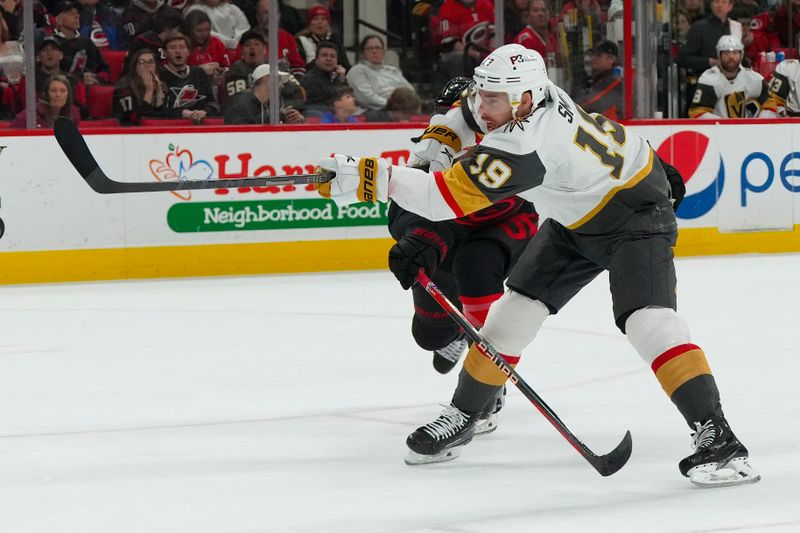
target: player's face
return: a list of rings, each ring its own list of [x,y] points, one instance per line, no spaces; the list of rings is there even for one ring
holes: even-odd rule
[[[488,131],[492,131],[512,120],[513,116],[512,109],[507,94],[502,92],[495,92],[479,90],[478,92],[481,98],[481,102],[478,111],[479,115],[482,120],[486,122]]]
[[[166,47],[166,52],[167,62],[174,67],[182,67],[186,65],[188,54],[188,49],[185,41],[181,39],[177,39],[168,43]]]
[[[738,71],[740,65],[742,60],[742,54],[740,51],[732,50],[728,50],[720,52],[720,64],[723,70],[732,73]]]

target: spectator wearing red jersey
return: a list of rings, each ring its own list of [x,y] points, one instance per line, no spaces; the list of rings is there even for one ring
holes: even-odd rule
[[[528,6],[527,17],[528,23],[522,31],[515,37],[513,42],[524,46],[529,49],[539,52],[546,61],[548,67],[554,66],[558,56],[558,39],[557,34],[550,29],[550,11],[546,0],[532,0]]]
[[[494,21],[494,8],[491,0],[445,0],[437,14],[431,18],[431,27],[434,44],[443,45],[461,42],[462,46],[456,45],[456,49],[462,49],[464,44],[469,43],[479,45],[488,48]]]
[[[230,49],[234,49],[237,45],[241,37],[246,31],[250,30],[250,24],[243,12],[235,5],[225,0],[200,0],[199,2],[192,5],[185,12],[186,15],[196,10],[204,11],[209,17],[211,21],[212,30],[212,34],[223,42],[226,48]]]
[[[278,52],[279,66],[281,71],[287,71],[296,77],[302,76],[306,70],[306,62],[300,54],[294,38],[289,32],[279,27],[278,30]],[[252,28],[261,32],[267,40],[267,48],[269,45],[269,6],[270,0],[258,0],[255,9],[255,17],[257,26]],[[277,14],[280,22],[281,11],[279,10]]]
[[[790,23],[791,25],[791,33],[796,41],[800,31],[800,0],[784,0],[784,3],[775,9],[756,15],[753,19],[752,28],[755,39],[759,39],[763,41],[778,41],[781,47],[796,47],[798,42],[790,42]],[[789,2],[792,2],[792,18],[790,21],[789,10]]]
[[[781,47],[779,39],[775,32],[753,31],[753,19],[749,15],[743,14],[735,9],[730,13],[741,25],[741,40],[745,47],[743,66],[748,67],[760,67],[760,53],[777,49]]]
[[[211,80],[213,85],[217,85],[222,82],[225,69],[231,66],[227,50],[221,40],[211,34],[211,23],[207,14],[199,9],[188,13],[185,20],[189,26],[190,36],[193,46],[189,54],[188,65],[198,66],[204,70]]]

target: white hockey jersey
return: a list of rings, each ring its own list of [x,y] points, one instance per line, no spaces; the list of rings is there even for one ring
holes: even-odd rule
[[[457,219],[513,195],[533,202],[540,215],[553,219],[568,228],[588,233],[606,233],[621,225],[630,214],[648,204],[668,204],[668,183],[654,152],[643,137],[600,115],[586,113],[562,90],[554,89],[546,106],[537,109],[527,117],[513,121],[487,134],[468,159],[457,162],[452,168],[431,174],[405,167],[392,167],[392,176],[389,182],[389,196],[401,206],[430,220]]]
[[[779,115],[797,116],[800,115],[800,94],[798,94],[798,84],[800,81],[800,61],[793,59],[786,59],[777,65],[774,71],[769,87],[770,91],[770,96],[775,100]]]
[[[762,108],[776,111],[775,101],[769,98],[769,91],[766,83],[761,75],[750,69],[740,67],[739,73],[732,79],[728,79],[717,65],[705,71],[700,77],[687,114],[692,118],[751,118],[757,116]]]

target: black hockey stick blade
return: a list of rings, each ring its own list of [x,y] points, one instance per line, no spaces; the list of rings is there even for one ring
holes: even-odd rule
[[[625,435],[617,447],[609,453],[602,456],[588,456],[587,459],[594,468],[603,476],[609,476],[617,472],[626,464],[632,453],[632,437],[630,431],[626,431]]]
[[[627,463],[632,451],[632,439],[630,431],[627,431],[621,443],[608,454],[598,456],[573,434],[558,416],[544,401],[503,358],[497,351],[450,301],[430,279],[421,268],[416,279],[426,291],[442,308],[464,331],[481,353],[493,362],[534,406],[596,471],[603,476],[610,476],[619,470]]]
[[[267,186],[300,185],[328,182],[335,177],[335,173],[325,172],[311,174],[253,177],[233,179],[185,180],[145,182],[121,182],[113,180],[105,174],[95,159],[75,124],[67,117],[59,117],[54,126],[54,134],[59,145],[73,166],[93,190],[102,194],[172,191]]]

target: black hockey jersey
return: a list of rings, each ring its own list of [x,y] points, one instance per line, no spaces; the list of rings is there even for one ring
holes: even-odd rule
[[[218,109],[213,94],[211,85],[208,76],[200,67],[186,66],[182,73],[176,72],[166,65],[159,68],[159,76],[166,88],[166,107],[165,112],[167,116],[181,117],[183,110],[204,110],[210,114],[218,114]]]

